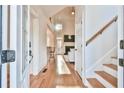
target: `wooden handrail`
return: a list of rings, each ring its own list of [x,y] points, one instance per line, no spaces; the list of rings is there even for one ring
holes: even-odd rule
[[[95,38],[102,34],[105,30],[105,29],[109,27],[112,23],[117,21],[118,16],[116,16],[111,19],[113,20],[111,20],[105,25],[95,34],[86,42],[86,46],[95,39],[97,39]]]
[[[112,56],[111,59],[117,59],[117,57]]]

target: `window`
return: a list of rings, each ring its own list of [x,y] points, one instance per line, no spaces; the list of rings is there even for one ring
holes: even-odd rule
[[[59,31],[62,30],[63,27],[62,24],[56,24],[55,27],[55,31]]]

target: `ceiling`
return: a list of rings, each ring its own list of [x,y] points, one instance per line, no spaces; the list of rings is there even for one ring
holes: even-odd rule
[[[62,5],[43,5],[41,6],[40,6],[47,17],[52,17],[53,16],[60,11],[66,7],[68,6]]]
[[[57,13],[52,17],[52,21],[55,23],[58,22],[56,23],[60,22],[63,23],[64,22],[71,21],[72,23],[72,19],[74,22],[75,18],[75,15],[70,14],[72,13],[72,7],[68,6],[70,7],[66,7]]]

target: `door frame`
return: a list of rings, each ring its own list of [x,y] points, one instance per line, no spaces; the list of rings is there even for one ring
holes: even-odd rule
[[[10,63],[10,88],[13,87],[11,88],[16,88],[17,86],[17,5],[10,5],[10,50],[15,50],[16,54],[14,55],[16,55],[15,60],[15,62]]]
[[[86,14],[85,10],[85,6],[82,6],[82,81],[85,85],[86,78],[85,73],[86,73],[85,66],[85,50],[86,46],[85,35],[85,12]]]
[[[81,39],[82,41],[81,45],[82,49],[81,47],[82,53],[82,63],[81,68],[82,72],[81,70],[82,77],[81,75],[82,81],[85,85],[86,78],[85,77],[85,49],[86,45],[85,38],[85,6],[80,7],[82,8],[81,12],[82,10],[82,14],[81,18],[82,16],[81,23],[82,27],[82,31],[81,35],[82,33],[81,37],[82,35]],[[76,69],[76,68],[75,67],[75,69]]]
[[[120,49],[120,40],[124,40],[124,31],[123,33],[124,29],[124,6],[118,6],[118,87],[120,88],[124,87],[124,67],[119,66],[119,58],[120,58],[124,59],[124,50],[122,49]]]
[[[32,49],[33,58],[32,61],[30,65],[30,70],[31,68],[30,73],[30,74],[37,75],[38,73],[38,69],[35,69],[39,67],[38,66],[37,64],[39,64],[35,62],[39,62],[39,54],[36,52],[39,52],[35,50],[39,49],[39,41],[40,38],[39,35],[36,37],[36,34],[39,34],[40,33],[39,30],[39,21],[37,13],[38,14],[33,8],[30,8],[30,15],[33,17],[29,17],[33,19],[30,19],[30,27],[32,25],[32,29],[30,28],[31,29],[30,32],[30,36],[32,35],[32,40],[31,37],[30,38],[30,41],[34,43],[31,44],[32,46],[31,50]],[[36,46],[34,45],[38,45],[38,46],[34,47]],[[36,38],[37,38],[38,39],[34,39]],[[36,27],[37,25],[38,27]],[[37,47],[38,47],[37,49],[36,47]]]
[[[2,46],[2,5],[0,5],[0,54],[1,56]],[[1,57],[0,55],[0,89],[1,87],[1,80],[2,74],[1,76],[2,72],[1,74],[2,70]]]
[[[29,49],[30,35],[30,6],[28,5],[22,5],[22,25],[24,20],[23,19],[24,16],[23,15],[24,12],[23,7],[26,6],[27,8],[27,12],[26,10],[27,14],[27,19],[26,26],[27,34],[27,38],[26,38],[28,46],[27,44],[28,47],[27,50],[28,53],[26,54],[28,54],[27,57],[27,62],[24,69],[21,70],[22,75],[21,86],[23,88],[29,88],[30,86],[29,77],[30,73],[29,75],[30,66],[29,59],[30,61],[29,53]],[[23,39],[24,35],[23,37],[24,33],[23,30],[24,32],[23,25],[22,27],[22,55],[25,55],[23,54],[24,52],[23,48],[24,50],[24,44],[23,46],[24,42],[23,40],[25,39]],[[22,65],[24,60],[22,56],[22,61],[21,63]],[[24,71],[23,72],[23,70],[24,70]]]
[[[18,5],[17,8],[17,20],[18,18],[17,23],[17,73],[18,71],[17,76],[17,87],[21,87],[23,85],[21,84],[22,78],[22,48],[23,50],[22,45],[22,5]]]
[[[75,69],[78,73],[80,76],[81,78],[82,76],[82,71],[83,57],[82,59],[83,54],[82,43],[81,42],[79,46],[78,44],[77,46],[77,41],[79,44],[79,40],[80,38],[80,42],[82,41],[83,37],[82,36],[82,32],[80,31],[83,31],[82,26],[82,19],[81,22],[75,25],[75,64]],[[79,55],[79,51],[81,55],[80,54],[80,58],[76,58],[77,57],[79,56],[77,56],[76,56],[78,52],[78,55]],[[76,62],[77,59],[80,59],[81,60],[80,63],[79,60]],[[81,51],[78,50],[82,49],[81,50]],[[77,38],[78,40],[76,40]],[[80,64],[78,64],[79,62]],[[79,67],[80,65],[80,69]],[[78,32],[79,31],[81,32]],[[80,34],[81,34],[81,35],[80,36]],[[80,47],[80,48],[79,49],[79,47]],[[78,63],[77,64],[77,62],[78,62]],[[77,68],[77,66],[78,66],[78,67]],[[79,70],[80,70],[80,71],[79,72]]]
[[[7,13],[8,15],[7,10],[8,12],[7,7],[8,9],[7,5],[3,5],[2,8],[2,50],[7,50],[7,22],[8,18],[7,20]],[[2,75],[1,80],[1,87],[3,88],[7,88],[7,64],[2,64],[2,68],[1,77]]]

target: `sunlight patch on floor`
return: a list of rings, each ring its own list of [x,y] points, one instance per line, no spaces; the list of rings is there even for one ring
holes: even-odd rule
[[[57,55],[57,70],[58,74],[71,74],[71,73],[65,62],[65,61],[62,56],[63,55]]]

